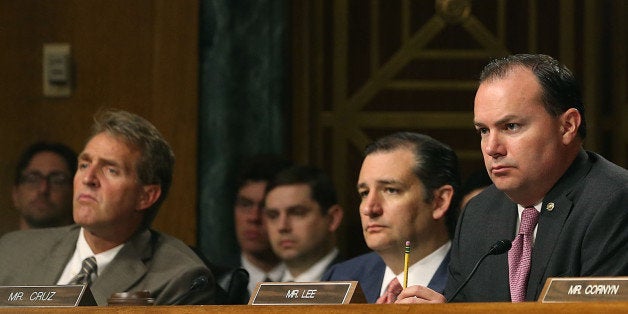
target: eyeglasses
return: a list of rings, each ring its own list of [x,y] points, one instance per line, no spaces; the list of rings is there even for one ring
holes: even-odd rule
[[[43,182],[47,182],[51,187],[59,188],[68,186],[71,182],[70,176],[63,173],[57,172],[53,172],[47,175],[44,175],[38,172],[24,173],[20,178],[19,183],[25,186],[32,188],[40,187]]]

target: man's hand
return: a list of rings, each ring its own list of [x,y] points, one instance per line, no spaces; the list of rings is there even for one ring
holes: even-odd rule
[[[418,285],[408,287],[401,292],[397,298],[396,304],[421,303],[445,303],[446,299],[443,295],[429,288]]]

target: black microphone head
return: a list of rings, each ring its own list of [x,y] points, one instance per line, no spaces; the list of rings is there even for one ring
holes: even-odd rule
[[[497,255],[502,254],[508,251],[511,247],[511,241],[509,240],[503,239],[505,240],[500,240],[494,243],[491,247],[488,255]]]
[[[205,288],[208,283],[209,280],[208,279],[205,275],[201,275],[201,276],[195,278],[192,282],[190,289],[190,291],[200,290]]]

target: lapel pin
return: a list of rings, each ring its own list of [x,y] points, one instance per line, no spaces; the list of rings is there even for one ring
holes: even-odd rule
[[[551,202],[546,205],[546,209],[549,211],[552,211],[554,208],[554,204],[555,203]]]

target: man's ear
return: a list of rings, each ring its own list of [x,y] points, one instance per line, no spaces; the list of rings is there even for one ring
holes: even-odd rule
[[[340,205],[336,204],[334,205],[328,209],[327,215],[329,219],[328,226],[328,230],[333,233],[334,232],[339,228],[342,221],[343,217],[344,214],[343,209]]]
[[[432,202],[433,208],[432,216],[434,220],[438,220],[445,217],[451,203],[454,193],[454,188],[450,185],[444,185],[434,191],[434,198]]]
[[[559,117],[560,128],[562,137],[562,141],[564,145],[570,144],[578,135],[578,129],[581,124],[581,120],[582,118],[579,111],[574,108],[570,108],[562,114]]]
[[[161,186],[156,184],[154,185],[143,185],[141,188],[141,193],[137,208],[136,209],[137,211],[141,211],[146,209],[152,206],[159,198],[161,194]]]

